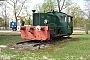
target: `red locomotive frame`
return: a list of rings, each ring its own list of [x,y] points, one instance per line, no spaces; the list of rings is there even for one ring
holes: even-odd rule
[[[31,40],[29,39],[34,40],[38,40],[42,41],[46,40],[50,40],[50,31],[49,26],[21,26],[21,30],[20,28],[21,32],[21,37],[26,40]]]

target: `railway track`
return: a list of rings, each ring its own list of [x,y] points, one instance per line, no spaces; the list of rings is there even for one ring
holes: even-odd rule
[[[39,41],[35,40],[37,41],[33,40],[35,41],[26,41],[15,43],[17,44],[8,45],[9,48],[20,49],[20,50],[24,49],[35,50],[43,48],[48,47],[55,44],[56,43],[67,41],[72,39],[71,38],[65,37],[59,37],[61,38],[57,37],[59,38],[54,38],[53,40],[49,41],[41,41],[43,42]]]

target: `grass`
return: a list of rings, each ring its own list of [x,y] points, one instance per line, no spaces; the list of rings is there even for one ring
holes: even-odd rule
[[[19,35],[20,37],[20,32],[0,32],[0,36],[8,36],[6,35],[11,36],[18,36]]]
[[[64,42],[60,42],[57,44],[50,46],[50,47],[38,50],[27,50],[29,49],[25,50],[18,50],[14,49],[14,50],[7,48],[0,48],[0,59],[3,60],[90,60],[90,34],[86,35],[87,34],[74,34],[70,36],[72,37],[71,40],[66,41]],[[0,45],[9,44],[13,44],[19,41],[23,41],[20,36],[15,36],[17,35],[13,36],[8,35],[2,36],[1,34],[0,39]]]
[[[0,36],[0,45],[3,44],[13,44],[17,42],[23,41],[20,36],[11,36],[13,35],[9,36],[11,35],[7,36],[6,35],[4,36]]]

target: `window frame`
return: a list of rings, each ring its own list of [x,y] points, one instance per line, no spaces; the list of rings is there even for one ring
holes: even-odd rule
[[[60,16],[60,22],[66,22],[66,16]]]

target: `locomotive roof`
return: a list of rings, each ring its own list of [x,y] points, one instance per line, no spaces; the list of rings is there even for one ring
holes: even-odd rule
[[[67,14],[63,12],[52,11],[50,12],[45,13],[48,14],[62,14],[72,17],[72,16]],[[46,14],[44,13],[34,13],[37,14]]]
[[[59,12],[55,11],[56,12],[46,12],[49,13],[57,13],[55,14],[59,13],[67,15],[71,17],[73,16],[67,14],[63,12]]]

